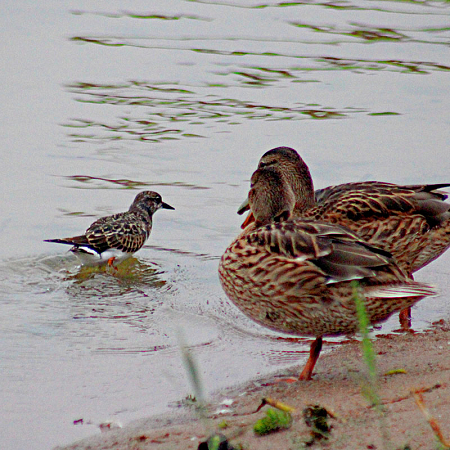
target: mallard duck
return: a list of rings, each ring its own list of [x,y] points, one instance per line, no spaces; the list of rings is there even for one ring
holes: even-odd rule
[[[314,192],[312,177],[306,164],[294,149],[287,147],[278,147],[266,152],[259,161],[258,168],[271,167],[277,168],[285,181],[292,189],[295,195],[295,205],[293,213],[296,217],[311,218],[345,226],[367,242],[392,253],[400,267],[412,278],[414,272],[427,265],[447,250],[450,245],[450,204],[445,202],[447,195],[438,189],[450,186],[450,183],[421,185],[399,185],[374,181],[348,183],[329,187]],[[399,318],[403,328],[408,328],[410,323],[410,310],[405,310]],[[242,214],[248,207],[248,202],[244,202],[238,212]],[[244,223],[244,227],[254,219],[250,213]]]
[[[60,239],[49,239],[44,241],[72,245],[71,251],[79,258],[82,264],[89,265],[98,265],[107,264],[113,267],[131,256],[141,248],[149,237],[152,227],[152,216],[159,208],[174,210],[173,207],[163,202],[160,194],[152,191],[143,191],[136,196],[128,211],[101,218],[94,222],[83,235]]]
[[[223,289],[232,302],[244,313],[258,323],[276,331],[297,335],[308,335],[316,338],[311,346],[309,359],[300,376],[301,381],[310,379],[321,349],[323,336],[353,333],[358,327],[355,305],[353,280],[358,280],[358,294],[363,297],[370,323],[384,321],[394,312],[410,306],[424,297],[437,293],[431,286],[411,280],[395,262],[389,252],[372,246],[344,227],[322,221],[307,219],[291,218],[297,196],[276,168],[262,167],[252,175],[249,196],[249,204],[255,219],[231,244],[222,256],[219,266],[219,276]]]

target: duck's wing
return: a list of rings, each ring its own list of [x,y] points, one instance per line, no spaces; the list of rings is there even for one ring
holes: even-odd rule
[[[309,217],[319,217],[324,220],[330,219],[334,222],[342,223],[364,221],[374,221],[393,216],[415,216],[420,215],[430,227],[438,226],[450,218],[450,204],[445,202],[447,194],[438,189],[450,186],[450,184],[402,185],[371,181],[367,182],[347,183],[322,189],[315,192],[317,206],[307,213]]]
[[[328,284],[338,282],[376,276],[378,268],[393,264],[391,254],[368,244],[349,231],[342,227],[327,223],[296,220],[291,220],[281,223],[275,223],[257,229],[246,236],[248,244],[257,246],[263,251],[271,256],[278,256],[286,258],[292,262],[309,261],[322,271]],[[403,276],[399,268],[398,273]]]

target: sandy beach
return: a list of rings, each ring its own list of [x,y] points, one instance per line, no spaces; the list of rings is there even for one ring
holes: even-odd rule
[[[341,449],[440,449],[449,448],[438,441],[437,434],[432,429],[424,411],[420,409],[412,393],[418,392],[423,405],[434,420],[436,428],[442,432],[441,440],[450,441],[450,322],[438,321],[428,332],[381,336],[374,340],[378,376],[377,393],[382,403],[382,412],[372,406],[364,392],[368,385],[360,341],[351,340],[319,358],[313,381],[291,383],[281,382],[273,383],[277,378],[258,380],[217,393],[207,408],[206,419],[201,420],[193,407],[187,407],[177,414],[140,420],[121,429],[108,431],[65,447],[57,447],[58,450],[82,450],[195,449],[213,433],[224,434],[232,448],[249,450],[318,448]],[[253,430],[254,423],[265,416],[269,406],[264,406],[256,412],[264,397],[280,401],[295,409],[291,426],[287,429],[262,436],[256,435]],[[306,425],[303,412],[308,405],[320,405],[333,416],[326,419],[331,428],[327,439],[312,439],[311,428]],[[300,367],[295,367],[288,373],[284,372],[282,376],[294,376],[299,373]],[[220,404],[227,399],[230,406]]]

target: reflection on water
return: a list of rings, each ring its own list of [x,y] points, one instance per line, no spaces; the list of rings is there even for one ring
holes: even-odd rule
[[[160,333],[159,326],[154,324],[153,314],[163,303],[164,295],[174,290],[171,282],[166,279],[167,274],[156,264],[148,263],[132,258],[126,261],[116,270],[108,268],[79,268],[73,256],[61,257],[51,257],[9,261],[0,268],[0,289],[5,314],[11,319],[9,326],[14,332],[43,336],[51,340],[57,337],[64,340],[71,346],[70,342],[82,339],[87,334],[91,336],[90,347],[105,350],[111,346],[120,349],[112,343],[123,340],[120,351],[133,352],[159,351],[169,347],[163,343],[157,344],[155,340],[144,340],[140,346],[130,337],[135,333]],[[91,335],[93,330],[100,330],[103,335],[95,336]],[[113,324],[119,324],[121,329],[115,329]]]
[[[450,27],[446,26],[423,28],[413,29],[415,28],[407,28],[396,30],[391,28],[379,27],[372,27],[367,24],[351,23],[349,28],[341,28],[334,26],[322,26],[310,25],[299,22],[291,22],[291,25],[301,28],[305,28],[315,32],[332,35],[349,36],[360,39],[364,41],[374,42],[379,41],[405,41],[410,42],[448,45],[446,38],[442,40],[434,33],[437,33],[450,30]],[[347,42],[342,40],[337,41],[333,40],[334,44]],[[421,35],[426,37],[426,39],[419,39]],[[448,70],[448,67],[443,67]]]
[[[208,189],[208,187],[189,184],[181,182],[161,183],[162,182],[155,183],[124,179],[111,179],[82,175],[74,175],[72,176],[67,176],[66,179],[78,182],[83,184],[83,189],[88,187],[95,189],[101,188],[105,186],[111,185],[115,187],[118,186],[125,188],[148,188],[156,186],[162,186],[166,185],[171,186],[178,186],[191,189]]]
[[[110,296],[123,295],[131,289],[137,289],[140,285],[150,289],[155,288],[161,289],[166,285],[166,281],[159,279],[159,275],[163,274],[161,268],[152,266],[141,261],[133,257],[127,259],[116,268],[111,268],[106,266],[98,267],[90,267],[82,266],[77,274],[66,278],[75,282],[71,286],[79,286],[83,288],[84,292],[90,285],[95,286],[101,286],[102,295]],[[77,296],[76,292],[71,292],[72,296]],[[88,292],[87,296],[92,295],[94,292]]]
[[[144,263],[134,258],[129,259],[119,266],[117,270],[109,268],[83,268],[77,273],[64,279],[72,282],[67,286],[66,293],[71,299],[73,319],[106,319],[119,321],[123,323],[138,327],[145,332],[147,328],[146,324],[152,320],[150,316],[154,313],[155,309],[162,303],[161,293],[169,290],[173,287],[162,279],[163,272],[159,269]]]
[[[142,324],[162,302],[162,295],[175,289],[173,284],[165,278],[167,275],[158,264],[144,262],[133,257],[123,262],[117,269],[106,267],[98,267],[94,268],[79,266],[75,257],[69,253],[65,256],[56,256],[9,261],[0,267],[0,291],[6,303],[11,305],[12,301],[24,302],[17,294],[22,293],[28,295],[50,295],[47,308],[57,307],[60,301],[70,313],[72,319],[104,319],[119,320],[125,323],[132,323],[136,320]],[[43,300],[39,297],[33,301],[31,297],[23,308],[38,306]]]
[[[135,19],[147,19],[170,20],[179,20],[184,19],[199,20],[210,21],[213,19],[203,18],[199,16],[181,14],[179,15],[173,15],[151,14],[142,14],[130,12],[122,12],[118,13],[114,12],[108,13],[94,12],[80,11],[71,11],[72,14],[77,15],[89,15],[87,14],[102,16],[109,18],[120,18],[127,17]]]
[[[69,133],[74,142],[88,142],[92,140],[132,140],[158,142],[188,138],[206,137],[193,131],[211,121],[234,125],[238,124],[243,120],[284,120],[312,118],[319,119],[336,118],[359,112],[353,108],[345,109],[340,111],[330,107],[323,107],[296,102],[294,107],[285,107],[281,105],[269,105],[229,98],[222,98],[216,95],[200,96],[196,93],[186,91],[179,97],[179,89],[150,86],[145,83],[132,82],[127,86],[87,86],[82,83],[72,86],[70,91],[83,95],[76,97],[78,101],[96,104],[104,104],[121,106],[128,105],[147,107],[140,116],[135,115],[140,110],[133,110],[133,115],[119,116],[116,124],[88,121],[81,119],[74,119],[64,126],[81,131]],[[232,72],[245,77],[244,83],[264,85],[267,81],[261,77],[242,72]],[[151,95],[155,91],[159,93],[158,97]]]
[[[1,103],[9,113],[1,122],[5,149],[0,170],[3,182],[0,284],[3,412],[0,419],[7,433],[1,441],[10,450],[28,449],[32,433],[36,450],[45,449],[97,432],[91,427],[73,427],[73,421],[82,418],[95,424],[109,418],[125,422],[162,411],[191,392],[180,356],[178,335],[183,333],[196,358],[207,393],[305,360],[310,340],[281,336],[255,325],[234,308],[224,296],[217,278],[218,258],[240,229],[235,211],[248,192],[248,181],[261,155],[272,146],[287,145],[297,148],[310,166],[318,188],[342,182],[373,179],[403,183],[448,182],[450,134],[448,120],[450,57],[449,1],[250,1],[178,0],[110,3],[101,9],[83,0],[72,1],[70,10],[60,2],[49,0],[31,12],[14,4],[0,30],[4,36],[7,65],[2,69],[8,86]],[[149,243],[116,270],[81,268],[73,255],[41,241],[47,237],[77,234],[96,218],[128,208],[130,192],[149,188],[159,191],[176,209],[173,215],[156,217]],[[424,301],[413,309],[413,327],[419,331],[450,315],[448,254],[421,271],[417,278],[439,286],[445,295]],[[399,327],[395,316],[376,333],[388,333]],[[29,430],[18,437],[16,429]]]

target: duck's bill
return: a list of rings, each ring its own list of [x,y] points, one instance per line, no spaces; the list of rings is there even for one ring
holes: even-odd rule
[[[168,204],[164,202],[162,202],[161,207],[162,208],[164,209],[175,210],[175,208]]]
[[[241,215],[250,209],[248,197],[241,205],[237,211],[238,214]]]
[[[250,224],[254,222],[255,220],[255,219],[252,212],[250,211],[243,223],[242,222],[241,228],[244,229]]]

